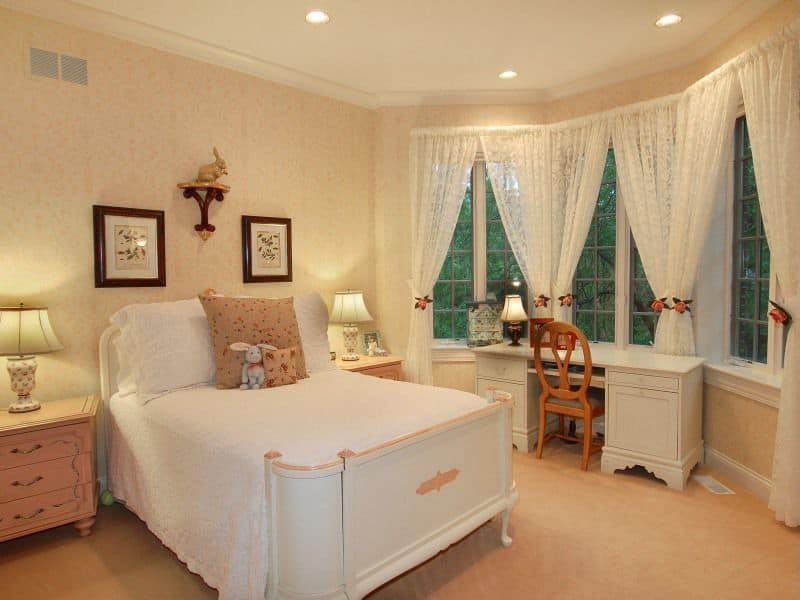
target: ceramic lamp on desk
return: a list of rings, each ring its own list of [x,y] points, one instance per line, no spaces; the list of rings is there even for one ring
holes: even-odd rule
[[[511,339],[510,346],[520,346],[519,340],[521,335],[521,322],[528,320],[528,316],[525,311],[521,296],[517,294],[505,295],[505,302],[501,316],[501,320],[509,323],[508,332]]]
[[[7,369],[9,373],[12,388],[18,399],[9,406],[9,412],[26,412],[40,409],[40,403],[30,396],[35,386],[36,360],[34,355],[53,352],[64,348],[56,336],[50,323],[47,308],[27,307],[21,304],[16,307],[0,307],[0,356],[8,357]]]
[[[356,352],[358,333],[357,323],[373,320],[365,305],[362,292],[348,290],[343,292],[337,292],[335,298],[330,321],[343,324],[343,339],[345,352],[340,356],[340,360],[353,361],[360,359]]]

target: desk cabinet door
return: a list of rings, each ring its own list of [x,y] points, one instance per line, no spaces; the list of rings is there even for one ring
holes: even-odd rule
[[[678,405],[678,393],[619,385],[608,385],[607,411],[607,444],[611,446],[667,459],[677,459]]]

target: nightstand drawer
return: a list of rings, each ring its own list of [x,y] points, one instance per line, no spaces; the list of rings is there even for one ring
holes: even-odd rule
[[[522,360],[508,359],[480,356],[477,359],[477,376],[514,381],[524,384],[526,380],[527,370],[527,360]]]
[[[376,367],[361,371],[362,374],[386,379],[399,380],[401,379],[400,374],[400,369],[399,365],[392,365],[388,366]]]
[[[92,468],[93,454],[87,453],[80,455],[27,465],[0,471],[0,503],[7,502],[90,482],[92,477]]]
[[[0,470],[7,469],[79,454],[92,451],[91,428],[87,422],[73,425],[44,429],[28,433],[0,437]]]
[[[5,536],[31,528],[37,528],[50,521],[67,521],[73,515],[77,517],[94,511],[93,482],[79,485],[0,504],[0,536]]]

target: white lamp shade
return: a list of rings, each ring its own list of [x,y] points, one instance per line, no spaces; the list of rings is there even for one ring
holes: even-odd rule
[[[501,321],[512,322],[518,322],[527,320],[528,317],[523,306],[521,297],[522,296],[515,294],[505,296],[505,301],[501,316]]]
[[[330,321],[336,323],[353,323],[369,321],[373,320],[365,305],[362,291],[349,291],[342,292],[337,292],[335,298]]]
[[[47,308],[19,307],[0,307],[0,356],[18,356],[47,353],[63,349],[62,345],[56,336],[50,323]]]

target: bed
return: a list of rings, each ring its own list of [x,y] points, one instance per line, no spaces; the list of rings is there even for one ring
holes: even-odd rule
[[[145,404],[117,387],[118,365],[113,343],[120,331],[113,326],[103,333],[100,343],[101,388],[106,418],[109,487],[117,498],[142,519],[156,536],[210,585],[220,591],[220,598],[357,599],[448,547],[496,515],[502,515],[501,543],[511,545],[507,523],[518,497],[511,474],[511,397],[498,391],[490,400],[458,391],[379,379],[337,370],[320,371],[294,385],[255,391],[219,390],[207,385],[175,390]]]

